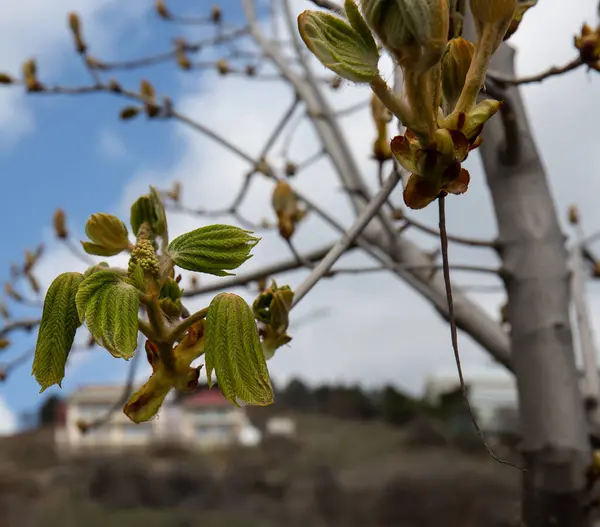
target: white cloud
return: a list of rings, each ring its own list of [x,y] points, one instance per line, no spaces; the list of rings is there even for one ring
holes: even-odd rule
[[[330,308],[332,313],[298,329],[290,346],[281,350],[269,365],[277,380],[300,374],[310,381],[337,380],[374,384],[396,382],[417,393],[425,375],[433,370],[455,371],[448,329],[427,303],[401,282],[383,274],[365,276],[347,275],[322,281],[298,307],[294,316],[300,318],[317,309]],[[598,121],[595,91],[581,74],[575,73],[562,79],[551,79],[541,86],[525,88],[528,110],[562,211],[572,199],[583,201],[586,220],[600,222],[589,187],[589,172],[598,165],[593,158],[598,135],[593,123]],[[250,83],[234,78],[220,79],[205,73],[199,81],[186,80],[184,95],[176,105],[180,111],[201,122],[254,157],[291,101],[292,93],[285,86],[269,83]],[[179,126],[174,129],[184,152],[172,167],[141,167],[121,196],[117,209],[125,218],[131,202],[153,183],[165,189],[174,179],[183,182],[182,201],[189,207],[214,209],[229,206],[248,169],[248,164],[198,132]],[[572,55],[572,36],[586,16],[590,22],[592,1],[570,6],[567,18],[555,14],[564,12],[562,2],[548,0],[530,12],[519,33],[519,70],[529,74]],[[467,195],[449,200],[449,229],[456,234],[492,238],[496,231],[488,192],[477,156],[469,160],[474,180]],[[328,161],[321,161],[295,179],[293,185],[346,224],[353,219],[345,197]],[[375,165],[369,158],[374,132],[368,109],[342,121],[343,130],[362,171],[371,182],[375,182]],[[245,216],[257,221],[262,217],[273,218],[270,205],[271,181],[257,175],[242,210]],[[241,273],[289,256],[287,248],[277,236],[266,234],[255,250],[255,257],[242,267]],[[303,250],[336,240],[337,234],[311,216],[298,232],[294,243]],[[493,369],[489,358],[465,335],[460,336],[461,355],[467,372]],[[498,266],[496,256],[483,250],[451,247],[452,262]],[[319,148],[309,125],[299,128],[292,150],[292,160],[300,162]],[[366,90],[348,86],[327,95],[339,108],[369,97]],[[213,220],[170,214],[171,237]],[[504,294],[474,294],[484,309],[497,318]],[[454,273],[456,284],[499,284],[498,279]],[[437,247],[437,239],[410,232],[406,234],[429,250]],[[53,277],[68,257],[64,251],[56,255],[48,270]],[[414,215],[433,226],[437,225],[436,211],[431,208]],[[303,270],[279,278],[295,287],[307,273]],[[188,302],[191,308],[204,306],[210,297]],[[282,160],[273,154],[269,160],[281,168]],[[252,295],[242,288],[238,292],[250,300]],[[575,133],[578,142],[564,141]],[[593,299],[594,313],[599,311],[598,301]],[[324,69],[316,65],[315,72],[322,73]]]
[[[12,435],[17,432],[18,427],[17,418],[5,402],[1,396],[0,398],[0,436]]]
[[[98,151],[101,157],[111,161],[119,161],[128,157],[127,149],[122,140],[114,130],[103,129],[100,133],[98,141]]]
[[[68,12],[75,11],[81,16],[85,38],[93,44],[94,52],[104,52],[111,49],[117,36],[129,22],[149,6],[140,0],[133,0],[124,4],[115,0],[59,0],[51,2],[44,0],[23,0],[19,2],[1,2],[0,7],[0,70],[19,75],[22,61],[34,56],[38,62],[38,69],[41,79],[56,80],[56,71],[61,69],[67,61],[80,61],[73,49],[72,37],[68,28],[66,17]],[[11,146],[22,136],[33,129],[34,118],[30,110],[23,100],[25,96],[20,89],[3,87],[0,93],[0,145],[5,149]]]

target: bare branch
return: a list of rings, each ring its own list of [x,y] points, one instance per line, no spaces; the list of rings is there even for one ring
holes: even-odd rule
[[[552,67],[545,71],[538,74],[519,78],[513,78],[505,76],[492,70],[488,70],[487,77],[500,85],[506,85],[513,86],[525,84],[541,82],[551,77],[561,75],[576,69],[585,64],[579,56],[562,67]]]
[[[400,180],[398,173],[392,173],[385,182],[382,188],[364,210],[358,217],[352,226],[304,281],[295,289],[292,307],[298,304],[301,299],[305,296],[332,267],[336,262],[347,250],[364,230],[373,218],[379,213],[381,208],[395,188]]]
[[[0,339],[6,336],[13,331],[18,330],[30,331],[37,326],[38,326],[41,321],[41,318],[32,318],[28,319],[22,319],[9,321],[4,324],[4,326],[0,327]]]
[[[129,364],[129,370],[127,380],[121,396],[113,406],[102,416],[88,423],[81,423],[82,432],[84,433],[90,430],[99,428],[109,422],[113,415],[117,412],[121,411],[122,407],[126,404],[133,392],[136,372],[139,363],[140,349],[138,348]]]
[[[192,289],[187,289],[183,291],[183,297],[192,297],[247,285],[251,283],[270,276],[299,269],[302,265],[295,257],[278,263],[268,265],[257,270],[246,274],[220,280],[210,284]],[[326,246],[303,255],[303,260],[313,262],[318,262],[331,250],[333,246]]]
[[[220,34],[215,37],[213,37],[191,43],[181,42],[180,47],[172,50],[145,57],[120,61],[101,61],[94,59],[96,68],[104,71],[113,70],[129,70],[156,65],[173,60],[177,57],[179,49],[188,53],[199,53],[203,48],[217,45],[221,45],[240,38],[248,34],[248,27],[241,27],[227,34]]]
[[[448,235],[448,240],[457,243],[474,247],[480,247],[493,248],[497,247],[497,242],[493,241],[483,240],[452,235]],[[439,230],[429,226],[414,219],[407,217],[403,213],[402,219],[406,224],[419,230],[437,237],[439,237],[440,233]]]

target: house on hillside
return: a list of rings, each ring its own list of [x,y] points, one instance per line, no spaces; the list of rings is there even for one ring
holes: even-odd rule
[[[146,447],[155,444],[176,444],[187,448],[204,450],[227,447],[239,444],[247,444],[248,431],[253,429],[244,408],[239,408],[227,401],[218,389],[201,389],[184,398],[178,398],[171,394],[164,403],[157,417],[146,423],[134,424],[122,412],[122,398],[124,387],[119,385],[84,386],[72,393],[63,403],[55,429],[55,440],[59,453],[70,454],[92,450],[120,450],[132,447]],[[110,419],[100,427],[81,433],[78,422],[90,423],[110,413]],[[261,440],[255,437],[254,443]]]

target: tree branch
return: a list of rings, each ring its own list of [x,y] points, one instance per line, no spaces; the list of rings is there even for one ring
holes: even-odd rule
[[[487,74],[488,78],[500,85],[510,86],[514,86],[533,83],[539,83],[551,77],[561,75],[576,69],[585,64],[584,63],[579,56],[562,67],[552,67],[547,70],[537,74],[520,78],[508,77],[500,73],[490,69]]]
[[[299,286],[294,292],[293,302],[292,307],[298,304],[301,300],[318,282],[332,267],[335,263],[347,250],[352,245],[355,240],[365,229],[371,220],[379,213],[381,208],[395,188],[400,180],[400,176],[394,172],[389,176],[381,190],[377,194],[374,199],[370,202],[352,226],[311,273]]]
[[[24,319],[9,321],[5,323],[3,327],[0,327],[0,339],[6,336],[13,331],[20,330],[31,331],[34,327],[38,326],[41,321],[41,318],[33,318],[29,319]]]
[[[448,241],[470,246],[477,247],[496,248],[498,244],[494,241],[483,240],[453,235],[448,235]],[[439,230],[420,222],[412,218],[408,218],[403,214],[401,219],[409,226],[439,238],[440,234]]]

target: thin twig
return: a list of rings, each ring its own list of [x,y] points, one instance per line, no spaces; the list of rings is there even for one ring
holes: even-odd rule
[[[561,75],[576,69],[585,64],[579,56],[562,67],[553,67],[541,73],[529,76],[518,78],[507,77],[499,73],[492,71],[488,71],[487,76],[490,79],[499,84],[516,86],[525,84],[541,82],[551,77]]]
[[[298,287],[295,291],[292,307],[298,304],[301,299],[305,296],[332,267],[336,262],[346,251],[363,231],[371,221],[380,211],[381,207],[395,188],[398,183],[400,178],[393,173],[387,180],[382,188],[361,213],[352,226],[302,283]]]
[[[508,465],[523,471],[527,470],[500,458],[491,450],[481,429],[478,424],[471,406],[467,389],[464,379],[460,356],[459,352],[457,327],[455,318],[448,252],[448,238],[446,230],[445,197],[443,193],[438,197],[439,209],[439,221],[444,280],[446,289],[451,335],[452,346],[459,377],[463,398],[472,423],[489,455],[498,463]]]
[[[273,131],[267,140],[259,156],[259,159],[263,159],[268,153],[277,139],[278,139],[281,133],[285,128],[292,117],[294,113],[300,102],[300,100],[296,94],[293,102],[285,113],[275,127]]]
[[[248,284],[270,276],[295,270],[301,268],[301,263],[295,258],[287,260],[266,266],[255,271],[229,278],[227,278],[191,289],[184,289],[182,297],[192,297],[238,287],[244,286]],[[326,256],[333,246],[330,245],[307,253],[303,257],[304,261],[317,262]],[[354,248],[351,245],[350,249]]]
[[[84,433],[90,430],[96,429],[108,423],[114,414],[122,409],[122,408],[131,396],[133,392],[133,386],[135,381],[135,377],[139,360],[140,351],[139,347],[131,360],[128,375],[124,389],[121,396],[109,410],[102,416],[101,416],[89,423],[84,423],[85,432]]]
[[[453,235],[447,235],[449,241],[474,247],[482,247],[493,248],[497,246],[497,242],[493,241],[471,238]],[[423,223],[422,223],[417,220],[403,216],[402,220],[408,225],[428,234],[438,237],[440,236],[440,231]]]
[[[13,331],[21,329],[22,330],[29,331],[33,330],[34,327],[38,326],[41,321],[40,317],[33,319],[23,319],[10,321],[5,323],[4,326],[0,327],[0,338],[4,337]]]

